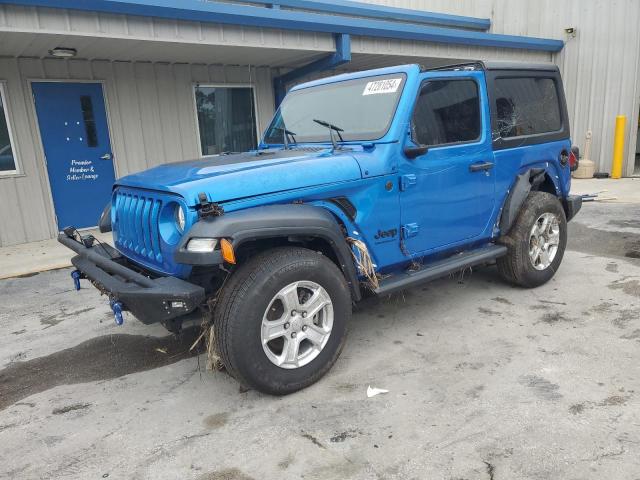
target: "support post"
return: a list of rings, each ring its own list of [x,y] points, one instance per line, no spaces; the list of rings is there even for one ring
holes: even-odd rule
[[[611,178],[616,179],[620,179],[622,176],[624,153],[624,140],[626,121],[626,116],[622,115],[618,115],[616,118],[614,141],[613,162],[612,160]]]

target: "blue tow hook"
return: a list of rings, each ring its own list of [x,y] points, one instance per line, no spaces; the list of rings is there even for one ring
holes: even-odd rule
[[[124,321],[123,312],[123,307],[121,303],[117,301],[111,300],[110,303],[111,308],[113,312],[114,316],[115,323],[120,326],[123,325]]]
[[[81,272],[77,270],[75,270],[71,272],[71,276],[73,280],[74,284],[75,290],[78,291],[81,289],[80,281],[81,277]]]

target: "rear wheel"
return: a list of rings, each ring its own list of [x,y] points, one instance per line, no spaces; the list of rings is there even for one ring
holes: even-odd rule
[[[565,213],[557,197],[545,192],[531,192],[528,196],[514,225],[509,233],[502,241],[509,247],[507,255],[497,260],[498,269],[502,277],[515,284],[525,287],[535,287],[543,284],[550,280],[558,269],[563,257],[567,241],[567,225]]]
[[[335,264],[322,255],[304,248],[285,247],[267,251],[255,257],[234,272],[221,292],[214,317],[216,342],[221,359],[227,370],[243,384],[269,394],[287,394],[303,388],[315,382],[326,373],[337,359],[344,343],[347,322],[351,315],[351,297],[344,276]]]

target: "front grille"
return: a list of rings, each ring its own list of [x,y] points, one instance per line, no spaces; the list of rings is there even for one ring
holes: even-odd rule
[[[163,203],[161,198],[154,196],[151,192],[119,189],[114,193],[115,211],[115,217],[114,240],[118,249],[125,253],[144,261],[162,265],[163,260],[160,244],[159,217]]]

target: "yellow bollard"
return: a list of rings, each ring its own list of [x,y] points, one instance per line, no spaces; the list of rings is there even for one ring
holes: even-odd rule
[[[614,141],[614,147],[612,167],[611,174],[611,178],[616,179],[620,179],[622,176],[624,149],[624,138],[626,122],[626,116],[622,115],[618,115],[616,118]]]

